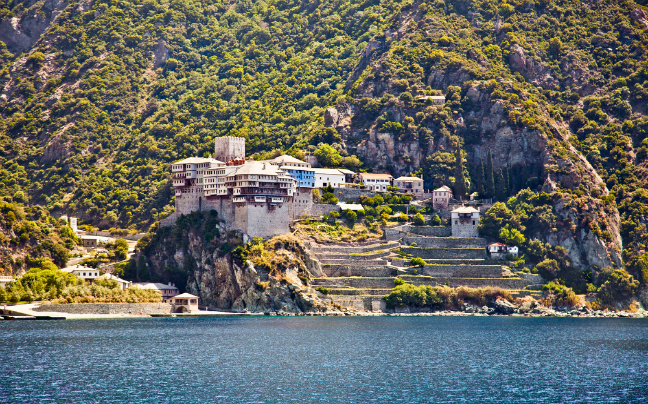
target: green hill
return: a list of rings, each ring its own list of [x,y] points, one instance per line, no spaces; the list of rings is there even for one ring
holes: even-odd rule
[[[28,205],[41,205],[54,215],[67,211],[96,226],[144,229],[174,209],[168,179],[168,164],[182,157],[211,154],[214,137],[232,135],[247,137],[248,154],[263,157],[280,151],[298,155],[328,143],[343,156],[358,156],[365,168],[401,174],[423,173],[427,188],[448,183],[458,192],[473,191],[503,200],[525,188],[538,189],[550,175],[559,190],[543,203],[554,216],[537,226],[527,223],[531,207],[512,211],[528,239],[537,238],[570,251],[569,262],[579,268],[626,263],[632,274],[646,282],[642,261],[647,241],[648,75],[648,20],[643,6],[630,1],[487,0],[385,1],[180,1],[45,1],[4,3],[0,8],[0,87],[0,162],[2,171],[0,193],[8,203],[22,190]],[[427,96],[446,95],[446,104],[437,107]],[[359,163],[351,157],[344,162],[353,167]]]

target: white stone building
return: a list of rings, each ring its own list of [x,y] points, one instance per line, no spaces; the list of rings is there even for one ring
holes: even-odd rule
[[[199,311],[198,302],[198,296],[193,295],[188,293],[184,293],[173,297],[168,301],[172,305],[172,309],[173,313],[195,313]]]
[[[479,212],[476,208],[462,206],[451,211],[451,217],[452,237],[478,237],[477,227],[479,223]]]
[[[450,200],[453,196],[452,191],[449,187],[444,185],[444,186],[434,190],[432,195],[433,199],[433,205],[434,209],[438,209],[440,210],[447,209]]]
[[[339,170],[334,169],[314,168],[315,182],[315,188],[319,188],[324,187],[331,186],[334,188],[339,188],[341,183],[342,184],[346,182],[345,178],[346,178],[345,174]]]
[[[167,300],[172,298],[180,293],[178,288],[174,284],[170,282],[167,284],[162,283],[146,282],[137,282],[132,284],[132,288],[133,287],[150,290],[156,290],[160,292],[162,300],[162,302],[166,302]]]
[[[390,174],[359,173],[358,175],[360,182],[364,184],[367,188],[373,191],[378,191],[380,192],[387,191],[387,187],[391,186],[393,178]]]
[[[403,176],[393,180],[394,186],[398,188],[399,192],[406,193],[413,195],[417,197],[422,197],[424,192],[423,179],[416,177]]]
[[[518,254],[518,246],[510,246],[503,243],[498,242],[496,243],[492,243],[487,246],[487,251],[491,258],[495,258],[500,259],[504,258],[508,255],[511,255],[517,258]]]
[[[99,269],[88,267],[81,265],[77,265],[68,267],[62,269],[63,272],[73,273],[72,274],[87,281],[92,282],[100,276],[100,272]]]

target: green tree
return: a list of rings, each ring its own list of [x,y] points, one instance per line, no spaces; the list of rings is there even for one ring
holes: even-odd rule
[[[521,246],[525,244],[526,240],[523,234],[519,230],[510,228],[510,225],[507,225],[501,229],[499,233],[499,238],[502,242],[513,245],[517,246]]]
[[[339,167],[342,161],[342,157],[336,149],[331,146],[327,144],[322,144],[314,153],[315,157],[317,158],[319,163],[325,167]]]
[[[457,147],[455,154],[455,163],[454,174],[455,178],[454,189],[454,197],[460,197],[465,198],[467,191],[467,182],[464,173],[463,165],[463,161],[461,153],[461,149]]]
[[[488,157],[485,174],[485,192],[488,197],[492,197],[495,196],[495,189],[494,176],[493,167],[492,154],[490,148],[489,150]]]
[[[636,280],[624,270],[615,270],[601,286],[597,292],[597,297],[603,304],[612,305],[616,302],[627,300],[635,293],[639,286],[639,282]]]
[[[442,223],[442,221],[438,214],[434,214],[431,218],[430,223],[434,226],[440,226]]]
[[[415,214],[413,218],[413,224],[416,225],[423,225],[425,224],[425,220],[423,216],[420,212],[419,212]]]
[[[480,161],[478,166],[477,167],[476,177],[475,180],[476,190],[480,196],[480,197],[484,197],[485,193],[485,167],[482,159],[480,156]]]

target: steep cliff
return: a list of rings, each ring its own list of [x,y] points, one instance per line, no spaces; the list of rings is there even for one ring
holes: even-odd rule
[[[318,297],[318,293],[308,286],[311,273],[308,268],[311,264],[299,242],[289,236],[272,239],[272,245],[267,245],[258,239],[243,245],[243,234],[227,230],[223,222],[219,221],[214,213],[197,213],[181,218],[175,227],[159,229],[154,236],[141,243],[142,253],[137,264],[133,263],[129,276],[175,282],[181,289],[200,297],[201,304],[215,308],[257,312],[283,312],[294,313],[327,311],[335,308]]]

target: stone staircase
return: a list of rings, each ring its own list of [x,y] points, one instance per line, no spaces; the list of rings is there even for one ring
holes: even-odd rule
[[[359,245],[328,245],[310,244],[310,250],[320,262],[323,273],[321,277],[312,279],[312,286],[316,288],[325,288],[328,297],[333,303],[366,311],[385,311],[385,301],[381,298],[395,287],[395,278],[399,277],[408,283],[415,285],[428,285],[433,286],[448,285],[452,287],[465,286],[474,288],[492,286],[510,290],[515,295],[525,295],[537,293],[524,289],[534,281],[513,275],[498,262],[489,259],[486,252],[487,240],[480,238],[431,237],[416,235],[410,235],[401,239],[403,246],[398,241],[376,242]],[[405,254],[425,259],[426,264],[422,267],[411,267],[408,259],[397,254],[399,250]]]
[[[398,269],[390,264],[390,256],[395,255],[392,250],[400,248],[400,243],[393,241],[388,242],[376,242],[359,245],[310,245],[310,250],[320,262],[324,276],[312,280],[312,287],[325,287],[328,292],[327,296],[335,303],[347,307],[351,306],[363,311],[382,310],[384,306],[383,296],[389,293],[394,288],[394,279],[398,273]]]

